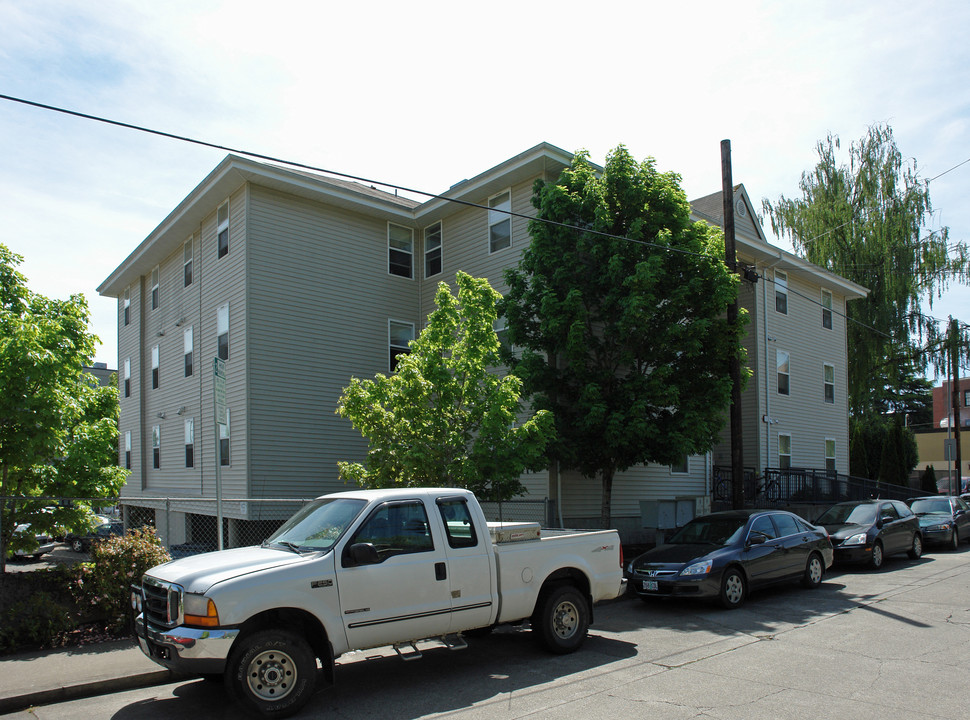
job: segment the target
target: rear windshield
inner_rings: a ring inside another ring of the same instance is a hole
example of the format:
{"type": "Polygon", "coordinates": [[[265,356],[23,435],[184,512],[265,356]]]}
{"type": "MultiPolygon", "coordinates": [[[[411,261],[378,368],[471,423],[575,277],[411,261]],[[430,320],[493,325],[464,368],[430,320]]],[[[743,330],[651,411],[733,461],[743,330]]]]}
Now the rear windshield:
{"type": "Polygon", "coordinates": [[[936,514],[951,515],[951,509],[949,500],[942,498],[931,498],[929,499],[919,499],[914,501],[911,506],[912,511],[917,514],[936,514]]]}

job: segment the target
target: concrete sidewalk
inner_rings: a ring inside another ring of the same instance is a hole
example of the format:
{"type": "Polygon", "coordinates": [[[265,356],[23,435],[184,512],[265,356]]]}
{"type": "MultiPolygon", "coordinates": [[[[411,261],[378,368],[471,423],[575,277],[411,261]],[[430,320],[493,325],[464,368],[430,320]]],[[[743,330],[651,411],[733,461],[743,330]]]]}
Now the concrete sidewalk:
{"type": "Polygon", "coordinates": [[[36,651],[0,657],[0,714],[16,712],[32,707],[129,689],[162,684],[179,680],[181,676],[161,667],[147,658],[133,638],[70,648],[36,651]]]}

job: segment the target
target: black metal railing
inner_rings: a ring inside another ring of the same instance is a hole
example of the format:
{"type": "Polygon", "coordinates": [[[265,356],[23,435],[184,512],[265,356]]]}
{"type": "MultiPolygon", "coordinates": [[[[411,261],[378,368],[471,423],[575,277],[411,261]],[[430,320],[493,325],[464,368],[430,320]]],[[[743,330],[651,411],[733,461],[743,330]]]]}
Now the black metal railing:
{"type": "MultiPolygon", "coordinates": [[[[832,504],[844,501],[876,498],[903,499],[913,496],[915,491],[911,488],[842,474],[833,471],[808,468],[765,468],[761,475],[756,475],[753,469],[746,468],[744,484],[744,507],[769,507],[799,503],[817,505],[832,504]]],[[[732,499],[732,473],[730,468],[716,465],[713,469],[713,498],[715,502],[730,503],[732,499]]]]}

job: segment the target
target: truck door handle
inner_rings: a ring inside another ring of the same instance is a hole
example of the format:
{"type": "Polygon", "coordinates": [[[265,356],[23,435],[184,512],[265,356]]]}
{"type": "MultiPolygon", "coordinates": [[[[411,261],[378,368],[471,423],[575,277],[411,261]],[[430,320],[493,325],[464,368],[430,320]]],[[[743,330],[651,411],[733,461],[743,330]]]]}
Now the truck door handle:
{"type": "Polygon", "coordinates": [[[447,579],[446,562],[435,562],[435,576],[437,581],[441,581],[447,579]]]}

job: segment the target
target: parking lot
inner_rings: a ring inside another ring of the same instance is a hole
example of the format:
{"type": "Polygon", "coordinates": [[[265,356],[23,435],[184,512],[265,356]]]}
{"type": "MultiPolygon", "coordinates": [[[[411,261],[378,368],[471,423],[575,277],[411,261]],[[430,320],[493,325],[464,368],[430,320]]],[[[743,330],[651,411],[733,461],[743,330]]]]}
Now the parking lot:
{"type": "MultiPolygon", "coordinates": [[[[577,654],[553,657],[538,649],[524,629],[504,628],[487,637],[471,639],[467,650],[427,649],[420,661],[404,662],[386,652],[355,653],[340,659],[336,687],[319,693],[297,717],[376,718],[383,720],[412,720],[418,718],[554,718],[561,720],[638,717],[747,719],[776,718],[964,718],[967,678],[970,673],[970,547],[955,552],[933,551],[917,561],[895,556],[879,571],[835,568],[816,590],[804,590],[795,584],[754,593],[742,608],[730,612],[709,604],[664,601],[644,603],[629,597],[598,607],[588,642],[577,654]]],[[[238,715],[218,683],[189,681],[34,709],[28,717],[43,719],[87,717],[144,718],[229,718],[238,715]]]]}

